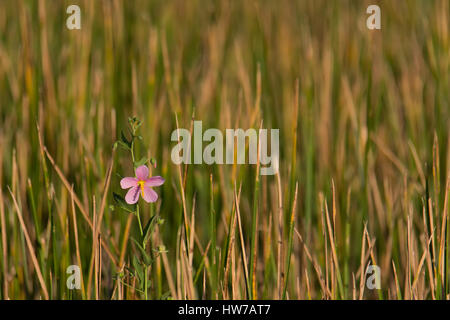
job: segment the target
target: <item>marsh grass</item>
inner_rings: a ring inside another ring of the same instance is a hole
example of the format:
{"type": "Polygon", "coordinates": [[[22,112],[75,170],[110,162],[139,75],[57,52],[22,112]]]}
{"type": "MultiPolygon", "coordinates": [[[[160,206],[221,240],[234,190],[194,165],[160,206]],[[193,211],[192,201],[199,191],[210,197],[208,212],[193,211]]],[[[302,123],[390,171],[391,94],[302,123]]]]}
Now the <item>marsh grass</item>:
{"type": "Polygon", "coordinates": [[[260,299],[450,299],[450,228],[449,224],[450,152],[450,49],[448,0],[379,1],[382,12],[382,30],[369,32],[365,26],[367,1],[75,1],[82,9],[82,30],[69,32],[65,26],[67,1],[2,1],[0,5],[0,225],[1,241],[0,298],[5,299],[260,299]],[[171,161],[171,132],[178,127],[191,130],[194,118],[213,128],[280,128],[280,172],[273,176],[259,176],[259,165],[174,165],[171,161]],[[167,179],[155,204],[140,204],[142,222],[157,216],[165,221],[155,225],[146,250],[154,259],[145,276],[145,291],[139,290],[134,261],[140,252],[134,241],[141,233],[136,217],[117,205],[113,193],[124,194],[119,185],[120,178],[133,172],[125,153],[112,147],[133,115],[142,120],[141,135],[145,146],[136,146],[136,157],[154,158],[157,164],[151,172],[167,179]],[[81,266],[82,286],[80,290],[66,289],[67,267],[74,264],[81,266]],[[370,263],[381,268],[381,290],[366,288],[366,268],[370,263]]]}

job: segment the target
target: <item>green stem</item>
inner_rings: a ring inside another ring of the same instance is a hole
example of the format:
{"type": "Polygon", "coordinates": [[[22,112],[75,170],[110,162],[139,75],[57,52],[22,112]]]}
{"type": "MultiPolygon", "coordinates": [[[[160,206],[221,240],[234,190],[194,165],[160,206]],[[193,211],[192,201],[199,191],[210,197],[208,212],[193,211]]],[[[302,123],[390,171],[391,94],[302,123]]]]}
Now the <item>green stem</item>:
{"type": "Polygon", "coordinates": [[[134,149],[134,137],[132,137],[131,148],[131,154],[133,165],[133,167],[135,162],[134,149]]]}
{"type": "MultiPolygon", "coordinates": [[[[137,205],[136,215],[137,217],[140,230],[141,237],[143,237],[143,231],[141,222],[140,215],[139,205],[137,205]]],[[[145,249],[145,246],[144,247],[145,249]]]]}
{"type": "Polygon", "coordinates": [[[145,295],[145,300],[148,300],[148,267],[146,264],[145,269],[145,274],[144,283],[145,289],[144,287],[145,295]]]}

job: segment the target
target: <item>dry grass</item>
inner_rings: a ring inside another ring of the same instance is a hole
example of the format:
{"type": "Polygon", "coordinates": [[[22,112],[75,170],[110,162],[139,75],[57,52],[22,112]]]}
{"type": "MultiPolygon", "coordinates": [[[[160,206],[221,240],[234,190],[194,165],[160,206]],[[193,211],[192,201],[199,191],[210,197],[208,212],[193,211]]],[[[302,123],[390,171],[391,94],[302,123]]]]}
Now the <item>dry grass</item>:
{"type": "Polygon", "coordinates": [[[382,30],[370,31],[365,28],[366,10],[371,1],[117,1],[46,1],[21,0],[0,2],[0,207],[1,241],[0,298],[5,299],[202,299],[450,299],[450,237],[449,216],[450,160],[450,70],[449,1],[378,1],[382,11],[382,30]],[[192,119],[202,120],[204,128],[259,128],[280,128],[280,173],[274,176],[258,176],[256,165],[173,165],[170,135],[177,126],[192,129],[192,119]],[[145,222],[157,214],[165,224],[156,224],[145,250],[155,259],[146,271],[149,290],[140,290],[133,259],[141,253],[132,238],[139,238],[140,230],[136,217],[119,208],[113,200],[113,191],[121,194],[118,175],[131,175],[132,168],[125,153],[112,148],[131,115],[143,120],[141,131],[145,147],[136,146],[137,154],[157,159],[153,174],[165,177],[166,183],[157,190],[161,200],[151,205],[141,205],[140,215],[145,222]],[[66,6],[77,2],[82,9],[82,31],[70,31],[65,28],[66,6]],[[68,290],[66,268],[75,263],[82,267],[82,290],[68,290]],[[365,286],[368,263],[381,267],[381,290],[370,290],[365,286]]]}

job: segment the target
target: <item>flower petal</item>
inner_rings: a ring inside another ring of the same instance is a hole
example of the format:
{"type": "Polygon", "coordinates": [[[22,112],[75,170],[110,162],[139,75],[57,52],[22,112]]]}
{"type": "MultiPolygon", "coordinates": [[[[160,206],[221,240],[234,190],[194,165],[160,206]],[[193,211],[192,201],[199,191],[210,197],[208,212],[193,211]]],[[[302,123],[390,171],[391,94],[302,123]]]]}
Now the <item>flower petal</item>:
{"type": "Polygon", "coordinates": [[[120,185],[122,189],[127,189],[138,185],[138,179],[131,177],[126,177],[122,179],[121,178],[120,185]]]}
{"type": "Polygon", "coordinates": [[[158,194],[152,189],[149,187],[145,186],[143,189],[142,196],[145,201],[150,203],[151,202],[156,202],[158,198],[158,194]]]}
{"type": "Polygon", "coordinates": [[[145,185],[145,186],[149,187],[153,187],[160,186],[165,182],[165,179],[160,176],[153,176],[146,180],[145,185]]]}
{"type": "Polygon", "coordinates": [[[136,175],[137,179],[142,180],[146,180],[148,178],[149,174],[149,170],[147,166],[143,165],[141,166],[139,166],[136,170],[136,175]]]}
{"type": "Polygon", "coordinates": [[[125,197],[125,201],[129,204],[134,204],[138,201],[139,197],[140,186],[137,186],[130,188],[125,197]]]}

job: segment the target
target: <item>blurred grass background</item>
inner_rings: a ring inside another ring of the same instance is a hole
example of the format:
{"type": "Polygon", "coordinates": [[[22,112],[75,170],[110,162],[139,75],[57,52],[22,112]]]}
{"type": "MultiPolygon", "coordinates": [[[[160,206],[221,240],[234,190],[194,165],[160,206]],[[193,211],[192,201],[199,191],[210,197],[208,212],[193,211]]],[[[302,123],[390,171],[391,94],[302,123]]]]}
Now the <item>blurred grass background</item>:
{"type": "Polygon", "coordinates": [[[134,288],[137,281],[127,270],[137,250],[128,238],[138,235],[137,219],[115,206],[111,191],[121,193],[118,175],[132,176],[132,168],[123,152],[111,147],[126,129],[128,117],[136,116],[143,121],[141,132],[146,148],[137,149],[139,154],[157,159],[153,174],[164,176],[166,183],[156,190],[161,197],[156,204],[141,207],[146,221],[157,212],[164,221],[151,236],[154,247],[164,245],[168,252],[158,255],[150,271],[150,298],[271,299],[346,299],[357,298],[404,299],[449,299],[449,207],[450,133],[449,76],[450,72],[449,5],[447,0],[417,1],[181,1],[46,1],[21,0],[0,2],[0,133],[1,299],[77,298],[130,299],[143,298],[134,288]],[[178,167],[171,162],[171,133],[176,127],[176,115],[180,127],[190,129],[192,119],[202,120],[204,128],[258,128],[262,120],[264,128],[280,128],[280,175],[257,177],[255,165],[193,165],[178,167]],[[83,291],[66,289],[66,266],[82,263],[83,291]],[[381,290],[367,290],[365,272],[368,262],[381,267],[381,290]],[[66,29],[66,8],[73,3],[81,6],[82,30],[66,29]],[[381,30],[366,29],[366,7],[372,3],[381,6],[381,30]],[[103,245],[96,245],[95,222],[103,245]],[[193,232],[186,238],[186,221],[193,232]]]}

